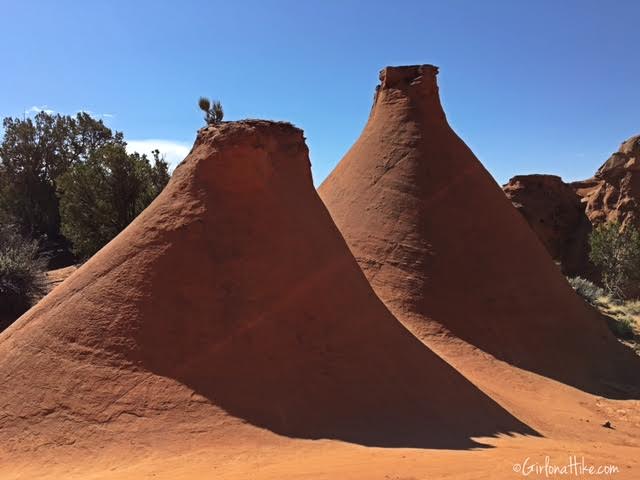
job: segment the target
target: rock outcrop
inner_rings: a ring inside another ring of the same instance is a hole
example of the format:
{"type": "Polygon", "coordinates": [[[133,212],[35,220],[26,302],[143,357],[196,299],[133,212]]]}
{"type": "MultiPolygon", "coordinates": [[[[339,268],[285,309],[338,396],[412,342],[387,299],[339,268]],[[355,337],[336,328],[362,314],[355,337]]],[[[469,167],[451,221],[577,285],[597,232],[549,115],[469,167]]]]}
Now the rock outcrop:
{"type": "Polygon", "coordinates": [[[583,181],[570,184],[583,199],[586,213],[594,226],[607,221],[618,221],[623,224],[631,223],[639,227],[640,223],[640,136],[634,136],[623,143],[618,151],[613,154],[598,170],[593,178],[583,181]]]}
{"type": "Polygon", "coordinates": [[[55,455],[56,448],[72,449],[78,455],[93,455],[105,446],[118,450],[182,434],[190,441],[201,431],[215,440],[233,438],[253,425],[284,435],[308,438],[337,438],[369,445],[403,446],[468,447],[475,444],[470,437],[492,435],[501,431],[529,431],[409,333],[377,299],[313,187],[307,150],[302,131],[286,123],[245,120],[202,129],[190,154],[178,167],[164,192],[126,229],[0,336],[0,464],[6,465],[26,455],[32,465],[43,454],[55,455]]]}
{"type": "MultiPolygon", "coordinates": [[[[551,175],[521,175],[513,178],[502,188],[516,209],[520,212],[542,242],[553,259],[559,263],[563,272],[568,276],[586,275],[589,262],[588,237],[592,228],[591,223],[588,218],[581,198],[571,186],[563,182],[560,177],[551,175]]],[[[594,272],[588,272],[591,279],[594,272]]]]}
{"type": "Polygon", "coordinates": [[[625,141],[621,146],[598,170],[592,178],[565,184],[559,177],[548,175],[523,175],[512,178],[503,188],[508,197],[524,217],[546,247],[550,254],[562,264],[563,271],[568,275],[598,280],[598,270],[588,260],[588,236],[593,227],[611,221],[640,226],[640,136],[635,136],[625,141]]]}
{"type": "Polygon", "coordinates": [[[619,345],[597,313],[575,294],[536,236],[471,151],[449,126],[440,103],[436,80],[437,68],[430,65],[383,68],[370,117],[360,137],[319,189],[320,195],[376,292],[394,314],[429,345],[444,335],[454,336],[513,365],[545,375],[590,391],[604,391],[610,382],[639,383],[639,373],[628,366],[634,359],[619,345]]]}

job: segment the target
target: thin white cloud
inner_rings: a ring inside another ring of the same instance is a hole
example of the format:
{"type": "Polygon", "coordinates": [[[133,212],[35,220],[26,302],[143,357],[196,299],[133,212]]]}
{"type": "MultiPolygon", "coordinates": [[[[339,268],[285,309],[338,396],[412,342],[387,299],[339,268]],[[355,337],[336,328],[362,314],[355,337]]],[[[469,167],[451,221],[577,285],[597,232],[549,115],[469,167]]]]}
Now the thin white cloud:
{"type": "Polygon", "coordinates": [[[127,151],[130,153],[137,152],[141,154],[146,154],[152,158],[152,151],[156,149],[160,151],[161,156],[164,156],[166,161],[169,163],[171,169],[175,168],[188,154],[192,146],[184,142],[160,139],[142,139],[140,140],[127,140],[127,151]]]}
{"type": "Polygon", "coordinates": [[[89,109],[80,109],[75,111],[76,114],[81,113],[85,113],[93,117],[114,118],[116,115],[112,113],[96,113],[89,109]]]}
{"type": "Polygon", "coordinates": [[[48,114],[52,114],[56,112],[55,111],[51,109],[49,109],[47,105],[45,105],[39,106],[35,105],[31,107],[25,112],[29,113],[38,114],[36,113],[44,112],[48,114]]]}
{"type": "MultiPolygon", "coordinates": [[[[36,113],[44,112],[50,115],[57,113],[55,110],[49,108],[48,105],[43,105],[39,106],[35,105],[24,111],[27,114],[38,114],[36,113]]],[[[112,113],[102,113],[98,114],[89,109],[79,109],[74,112],[74,114],[85,113],[93,117],[102,117],[106,119],[111,119],[116,117],[116,114],[112,113]]]]}

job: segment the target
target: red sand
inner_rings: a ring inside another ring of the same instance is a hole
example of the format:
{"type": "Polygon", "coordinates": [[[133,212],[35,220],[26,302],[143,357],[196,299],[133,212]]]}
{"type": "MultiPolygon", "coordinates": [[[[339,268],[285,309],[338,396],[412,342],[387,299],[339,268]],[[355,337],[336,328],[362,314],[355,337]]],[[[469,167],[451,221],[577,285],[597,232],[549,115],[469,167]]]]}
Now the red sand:
{"type": "Polygon", "coordinates": [[[397,322],[373,292],[314,189],[302,131],[282,122],[244,121],[201,130],[193,151],[177,169],[166,191],[121,234],[0,336],[0,476],[28,468],[44,476],[86,465],[108,469],[128,457],[196,445],[223,449],[228,442],[254,442],[271,432],[297,438],[329,438],[386,447],[468,448],[478,444],[470,438],[509,432],[533,433],[440,359],[397,322]]]}
{"type": "MultiPolygon", "coordinates": [[[[441,106],[436,81],[437,68],[430,65],[387,68],[382,71],[371,115],[359,139],[320,187],[319,193],[374,289],[394,315],[431,346],[442,341],[442,335],[451,335],[509,363],[590,391],[625,397],[640,384],[639,359],[618,343],[609,332],[603,319],[576,295],[536,237],[477,158],[449,126],[441,106]]],[[[447,358],[446,344],[435,349],[447,358]]]]}

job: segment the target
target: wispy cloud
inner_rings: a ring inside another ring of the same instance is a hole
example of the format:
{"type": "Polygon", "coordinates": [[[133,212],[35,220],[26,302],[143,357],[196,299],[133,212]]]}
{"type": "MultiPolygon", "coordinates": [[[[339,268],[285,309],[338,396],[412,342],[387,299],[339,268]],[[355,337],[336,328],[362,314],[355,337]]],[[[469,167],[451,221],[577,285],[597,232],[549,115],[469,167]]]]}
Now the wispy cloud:
{"type": "Polygon", "coordinates": [[[162,139],[141,139],[139,140],[127,140],[127,150],[129,153],[136,152],[150,156],[152,151],[156,149],[160,151],[160,154],[164,156],[166,161],[169,163],[171,169],[175,168],[188,154],[192,146],[185,142],[162,139]]]}
{"type": "Polygon", "coordinates": [[[47,105],[45,105],[39,106],[35,105],[31,107],[25,112],[29,113],[38,114],[36,113],[44,112],[48,114],[52,114],[56,112],[55,111],[51,109],[49,109],[47,105]]]}
{"type": "Polygon", "coordinates": [[[114,118],[116,115],[112,113],[96,113],[89,109],[80,109],[75,112],[76,113],[85,113],[95,118],[97,117],[110,118],[114,118]]]}
{"type": "MultiPolygon", "coordinates": [[[[25,111],[25,113],[30,114],[36,114],[42,112],[44,112],[51,115],[58,112],[48,107],[48,105],[43,105],[39,106],[35,104],[25,111]]],[[[93,117],[102,117],[106,119],[109,118],[109,119],[117,117],[112,113],[96,113],[89,109],[81,108],[82,109],[75,110],[74,114],[85,113],[93,117]]]]}

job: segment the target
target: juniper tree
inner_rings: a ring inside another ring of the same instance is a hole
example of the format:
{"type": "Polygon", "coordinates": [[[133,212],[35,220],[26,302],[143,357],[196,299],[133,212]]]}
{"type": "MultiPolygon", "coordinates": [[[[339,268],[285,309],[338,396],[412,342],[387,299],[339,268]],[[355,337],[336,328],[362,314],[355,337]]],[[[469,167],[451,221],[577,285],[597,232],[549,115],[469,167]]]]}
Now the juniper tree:
{"type": "Polygon", "coordinates": [[[623,226],[618,222],[608,222],[597,227],[592,233],[589,240],[590,244],[590,260],[601,269],[603,285],[609,294],[618,297],[624,297],[629,290],[634,288],[640,279],[640,233],[637,228],[630,224],[623,226]]]}

